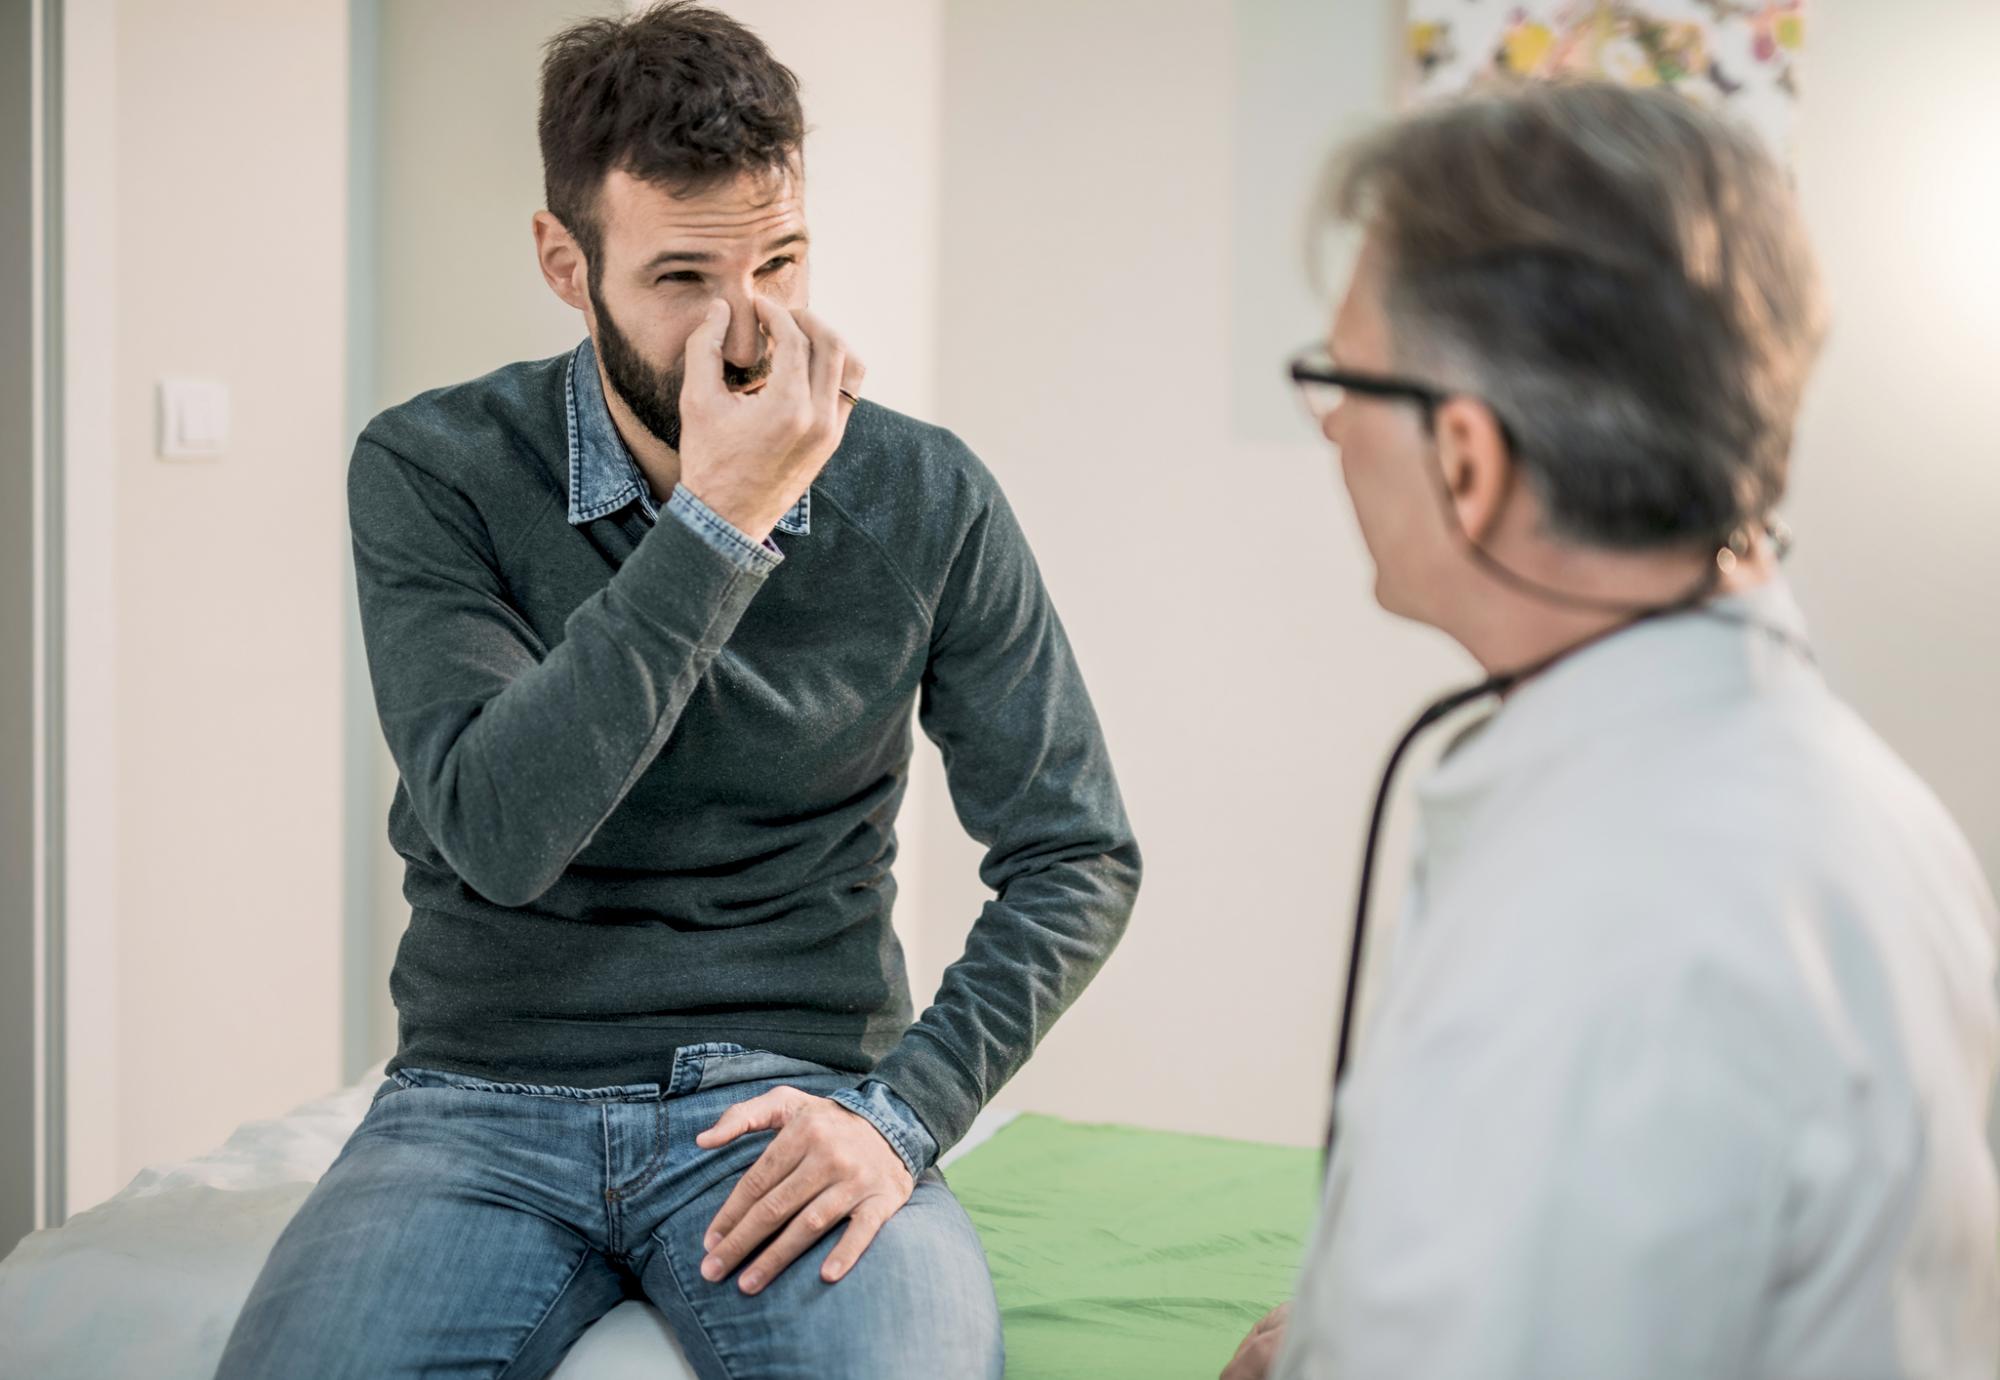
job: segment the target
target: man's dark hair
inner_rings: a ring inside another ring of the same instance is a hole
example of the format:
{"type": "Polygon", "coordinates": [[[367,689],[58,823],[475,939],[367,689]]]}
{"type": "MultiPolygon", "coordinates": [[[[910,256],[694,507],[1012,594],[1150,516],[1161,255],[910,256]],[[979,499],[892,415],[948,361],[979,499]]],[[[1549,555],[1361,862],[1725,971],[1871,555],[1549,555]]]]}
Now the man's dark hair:
{"type": "Polygon", "coordinates": [[[1674,93],[1587,82],[1496,86],[1405,118],[1349,149],[1333,167],[1321,213],[1366,226],[1387,255],[1387,302],[1399,364],[1484,397],[1513,429],[1520,462],[1559,532],[1611,548],[1715,545],[1740,524],[1761,522],[1784,494],[1795,414],[1824,330],[1824,310],[1802,220],[1784,173],[1750,132],[1674,93]]]}
{"type": "Polygon", "coordinates": [[[747,27],[713,9],[683,0],[671,0],[630,16],[584,20],[556,35],[546,47],[542,69],[539,139],[544,166],[547,208],[575,238],[589,261],[592,283],[600,281],[602,229],[596,213],[605,176],[617,169],[681,195],[696,193],[745,173],[770,175],[794,167],[806,133],[796,78],[747,27]]]}

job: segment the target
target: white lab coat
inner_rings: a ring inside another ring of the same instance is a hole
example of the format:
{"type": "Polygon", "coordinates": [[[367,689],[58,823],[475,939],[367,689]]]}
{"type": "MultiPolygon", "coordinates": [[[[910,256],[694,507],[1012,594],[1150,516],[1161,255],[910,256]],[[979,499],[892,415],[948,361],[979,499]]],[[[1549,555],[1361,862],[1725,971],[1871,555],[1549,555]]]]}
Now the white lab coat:
{"type": "MultiPolygon", "coordinates": [[[[1421,844],[1390,968],[1340,1104],[1335,1164],[1277,1372],[1284,1380],[1580,1380],[1947,1377],[1992,1380],[2000,1369],[2000,1215],[1986,1122],[2000,1056],[1994,901],[1964,838],[1929,791],[1828,688],[1805,657],[1764,633],[1697,615],[1640,626],[1576,655],[1520,689],[1419,787],[1421,844]]],[[[1775,584],[1717,606],[1804,635],[1791,595],[1775,584]]]]}

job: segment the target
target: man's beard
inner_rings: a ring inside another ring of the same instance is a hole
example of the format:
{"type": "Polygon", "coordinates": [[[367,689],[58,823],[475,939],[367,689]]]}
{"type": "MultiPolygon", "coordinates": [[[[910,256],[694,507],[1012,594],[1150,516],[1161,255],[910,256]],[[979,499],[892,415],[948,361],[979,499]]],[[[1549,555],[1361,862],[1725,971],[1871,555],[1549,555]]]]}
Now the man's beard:
{"type": "MultiPolygon", "coordinates": [[[[588,287],[598,323],[597,350],[610,385],[643,427],[663,444],[678,451],[682,435],[679,400],[684,378],[684,362],[679,358],[667,367],[656,367],[646,360],[614,321],[594,281],[588,287]]],[[[726,386],[740,391],[769,377],[771,362],[768,352],[753,366],[746,368],[724,361],[723,376],[726,386]]]]}

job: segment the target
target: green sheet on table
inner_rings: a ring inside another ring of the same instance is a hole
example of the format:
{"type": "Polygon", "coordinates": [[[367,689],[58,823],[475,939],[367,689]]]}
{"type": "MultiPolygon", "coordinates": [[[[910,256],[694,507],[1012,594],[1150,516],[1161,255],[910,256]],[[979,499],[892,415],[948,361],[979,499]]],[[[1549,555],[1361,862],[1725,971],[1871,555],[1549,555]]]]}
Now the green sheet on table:
{"type": "Polygon", "coordinates": [[[1003,1319],[1009,1380],[1214,1380],[1254,1321],[1291,1292],[1318,1203],[1319,1154],[1305,1149],[1021,1115],[947,1169],[950,1183],[978,1229],[989,1259],[1003,1319]]]}

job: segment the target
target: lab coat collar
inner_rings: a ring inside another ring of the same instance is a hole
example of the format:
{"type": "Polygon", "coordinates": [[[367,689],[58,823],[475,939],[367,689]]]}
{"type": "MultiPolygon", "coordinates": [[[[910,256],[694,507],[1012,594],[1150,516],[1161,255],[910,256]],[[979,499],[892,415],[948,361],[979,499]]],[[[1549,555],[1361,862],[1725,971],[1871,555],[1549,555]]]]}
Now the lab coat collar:
{"type": "Polygon", "coordinates": [[[1805,620],[1786,582],[1776,577],[1763,585],[1706,605],[1722,618],[1696,611],[1640,624],[1575,653],[1517,688],[1484,722],[1461,734],[1417,790],[1426,845],[1447,848],[1467,817],[1494,791],[1598,749],[1608,734],[1697,707],[1722,705],[1819,681],[1818,672],[1801,648],[1808,646],[1805,620]]]}

